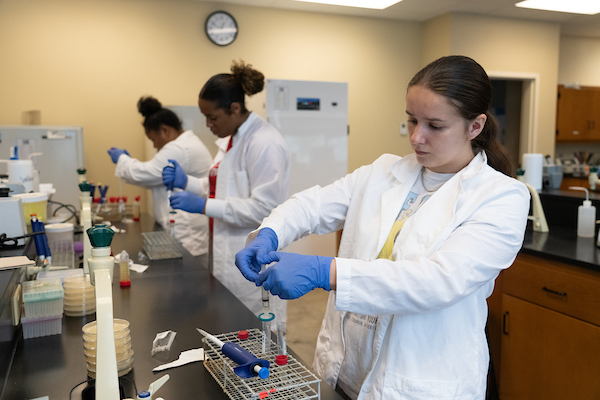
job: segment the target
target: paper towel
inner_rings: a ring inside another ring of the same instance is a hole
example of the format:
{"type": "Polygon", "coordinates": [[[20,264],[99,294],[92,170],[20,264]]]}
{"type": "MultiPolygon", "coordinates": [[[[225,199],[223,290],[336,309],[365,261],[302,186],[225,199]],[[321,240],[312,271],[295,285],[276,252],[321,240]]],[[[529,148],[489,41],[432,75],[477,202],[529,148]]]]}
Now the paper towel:
{"type": "Polygon", "coordinates": [[[542,190],[543,162],[543,154],[539,153],[524,153],[523,156],[522,168],[523,168],[525,172],[524,174],[525,182],[533,186],[538,192],[542,190]]]}

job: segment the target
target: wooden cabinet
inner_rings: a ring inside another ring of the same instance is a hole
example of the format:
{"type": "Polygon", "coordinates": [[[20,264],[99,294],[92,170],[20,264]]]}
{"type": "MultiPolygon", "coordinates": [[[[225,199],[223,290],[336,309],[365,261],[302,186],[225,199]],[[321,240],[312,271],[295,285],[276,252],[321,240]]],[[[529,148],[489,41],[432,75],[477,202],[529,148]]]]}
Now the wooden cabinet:
{"type": "Polygon", "coordinates": [[[560,142],[600,141],[600,87],[581,87],[580,89],[566,88],[559,84],[558,91],[556,133],[556,140],[560,142]]]}
{"type": "Polygon", "coordinates": [[[600,395],[600,327],[582,321],[509,295],[503,294],[503,303],[504,331],[502,337],[502,349],[501,353],[502,377],[500,388],[500,399],[514,400],[549,399],[598,399],[600,395]]]}
{"type": "Polygon", "coordinates": [[[502,273],[493,295],[490,299],[490,314],[489,333],[501,400],[542,399],[591,399],[600,398],[600,272],[585,269],[521,253],[513,265],[502,273]]]}

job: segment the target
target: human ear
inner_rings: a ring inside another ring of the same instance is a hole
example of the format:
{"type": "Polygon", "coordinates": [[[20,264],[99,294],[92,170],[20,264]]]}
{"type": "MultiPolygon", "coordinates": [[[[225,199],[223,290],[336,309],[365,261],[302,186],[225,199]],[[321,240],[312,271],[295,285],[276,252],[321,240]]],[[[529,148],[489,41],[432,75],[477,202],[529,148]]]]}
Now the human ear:
{"type": "Polygon", "coordinates": [[[469,126],[468,135],[468,139],[471,140],[475,139],[482,131],[484,127],[487,120],[487,115],[485,114],[481,114],[478,116],[470,122],[469,126]]]}
{"type": "Polygon", "coordinates": [[[237,115],[241,114],[241,104],[238,102],[232,102],[230,108],[230,112],[233,114],[237,115]]]}

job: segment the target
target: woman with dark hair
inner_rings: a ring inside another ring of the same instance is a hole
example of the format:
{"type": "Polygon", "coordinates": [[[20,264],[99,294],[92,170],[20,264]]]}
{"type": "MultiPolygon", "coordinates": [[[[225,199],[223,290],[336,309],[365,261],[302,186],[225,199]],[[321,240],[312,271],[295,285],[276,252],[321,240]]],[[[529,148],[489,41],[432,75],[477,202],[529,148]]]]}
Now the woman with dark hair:
{"type": "MultiPolygon", "coordinates": [[[[169,164],[169,160],[177,160],[182,169],[191,175],[200,178],[208,176],[211,163],[211,156],[207,148],[191,130],[184,131],[180,119],[173,111],[163,107],[159,101],[152,97],[142,97],[138,102],[138,110],[144,118],[143,125],[146,135],[152,142],[157,151],[156,155],[149,161],[143,162],[131,157],[127,151],[114,147],[107,151],[116,165],[115,175],[124,179],[128,183],[146,188],[151,190],[153,211],[155,220],[166,230],[169,226],[169,202],[166,189],[162,182],[162,169],[169,164]]],[[[175,236],[192,255],[199,256],[208,252],[208,221],[206,217],[181,211],[175,217],[175,236]]]]}
{"type": "MultiPolygon", "coordinates": [[[[253,312],[258,316],[262,311],[261,290],[240,275],[234,264],[235,254],[244,247],[248,233],[259,226],[264,217],[288,197],[290,169],[289,155],[285,141],[276,129],[259,116],[246,108],[245,98],[264,90],[264,75],[243,62],[233,62],[230,74],[218,74],[209,79],[200,92],[198,102],[200,110],[205,117],[207,125],[218,138],[216,142],[219,150],[213,162],[208,178],[199,179],[186,175],[177,162],[163,170],[163,182],[185,190],[174,194],[171,198],[171,206],[175,209],[204,214],[209,217],[212,234],[212,273],[253,312]]],[[[286,303],[277,298],[271,301],[270,307],[278,321],[286,321],[286,303]]]]}
{"type": "Polygon", "coordinates": [[[492,88],[488,76],[480,65],[468,57],[450,56],[436,60],[419,72],[409,83],[406,98],[410,144],[415,152],[404,157],[387,154],[326,187],[314,187],[295,195],[273,211],[251,235],[254,240],[236,255],[236,264],[245,277],[282,298],[298,298],[316,287],[330,291],[328,306],[318,339],[313,368],[333,387],[349,399],[484,399],[489,356],[485,332],[487,313],[486,298],[491,295],[497,275],[512,264],[522,244],[529,207],[529,193],[525,185],[509,176],[513,171],[506,153],[498,141],[498,127],[489,109],[492,88]],[[308,234],[324,234],[343,229],[338,258],[300,255],[275,251],[308,234]],[[277,263],[260,273],[258,265],[277,263]]]}

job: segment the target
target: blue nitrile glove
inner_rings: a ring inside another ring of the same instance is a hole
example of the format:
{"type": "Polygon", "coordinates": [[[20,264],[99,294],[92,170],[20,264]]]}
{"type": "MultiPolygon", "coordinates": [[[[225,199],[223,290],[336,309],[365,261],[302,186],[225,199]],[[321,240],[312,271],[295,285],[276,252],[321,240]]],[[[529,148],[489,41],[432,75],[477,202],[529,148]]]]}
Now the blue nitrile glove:
{"type": "Polygon", "coordinates": [[[109,154],[114,164],[115,163],[116,164],[117,163],[119,158],[122,154],[127,154],[129,157],[129,152],[128,154],[127,150],[121,149],[114,147],[112,147],[112,148],[108,150],[108,154],[109,154]]]}
{"type": "Polygon", "coordinates": [[[180,209],[192,213],[204,213],[206,198],[201,197],[189,192],[183,191],[173,193],[170,198],[170,206],[174,209],[180,209]]]}
{"type": "Polygon", "coordinates": [[[255,239],[244,248],[236,254],[236,259],[235,263],[237,267],[246,279],[253,282],[257,279],[261,269],[261,264],[269,264],[270,262],[265,262],[269,253],[278,249],[278,239],[274,231],[270,228],[262,228],[259,232],[255,239]]]}
{"type": "Polygon", "coordinates": [[[278,252],[269,253],[266,261],[272,262],[277,261],[275,265],[268,268],[260,274],[255,282],[258,286],[262,285],[265,290],[267,290],[283,299],[296,299],[306,294],[316,288],[322,288],[328,291],[330,290],[330,267],[333,257],[311,256],[292,253],[278,252]]]}
{"type": "Polygon", "coordinates": [[[167,186],[172,183],[174,187],[182,189],[186,189],[188,178],[183,169],[177,162],[176,160],[169,159],[168,161],[174,165],[169,165],[163,168],[162,174],[163,184],[167,186]]]}

